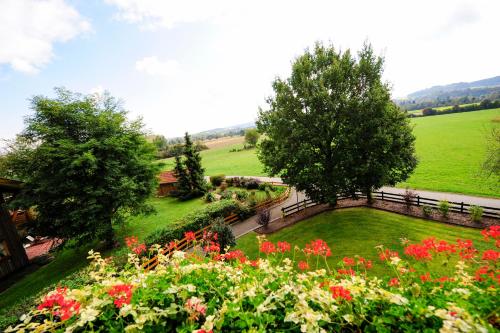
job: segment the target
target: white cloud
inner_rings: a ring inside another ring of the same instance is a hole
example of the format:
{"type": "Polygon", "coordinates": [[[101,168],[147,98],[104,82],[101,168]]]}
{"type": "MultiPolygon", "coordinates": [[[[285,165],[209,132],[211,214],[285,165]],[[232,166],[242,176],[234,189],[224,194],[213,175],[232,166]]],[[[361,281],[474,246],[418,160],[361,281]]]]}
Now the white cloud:
{"type": "Polygon", "coordinates": [[[86,20],[72,7],[68,5],[62,0],[1,0],[0,5],[0,64],[8,64],[15,70],[31,74],[36,73],[45,65],[50,62],[54,55],[53,44],[59,42],[65,42],[74,38],[81,33],[90,30],[90,23],[86,20]]]}
{"type": "Polygon", "coordinates": [[[179,72],[179,65],[177,61],[173,60],[169,60],[163,61],[159,60],[156,56],[149,56],[137,61],[135,65],[136,70],[143,73],[154,76],[173,76],[179,72]]]}
{"type": "Polygon", "coordinates": [[[109,4],[118,7],[118,12],[115,16],[115,18],[131,23],[137,23],[144,29],[153,30],[162,27],[170,28],[179,23],[188,23],[205,20],[211,18],[224,14],[224,9],[232,2],[227,0],[212,0],[208,1],[190,0],[175,1],[155,0],[105,0],[109,4]]]}

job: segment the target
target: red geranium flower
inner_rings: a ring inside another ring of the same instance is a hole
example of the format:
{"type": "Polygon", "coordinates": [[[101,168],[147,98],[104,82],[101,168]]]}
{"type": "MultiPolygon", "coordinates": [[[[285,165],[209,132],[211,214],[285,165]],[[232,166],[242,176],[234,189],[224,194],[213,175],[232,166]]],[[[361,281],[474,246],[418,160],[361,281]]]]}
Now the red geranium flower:
{"type": "Polygon", "coordinates": [[[494,250],[487,250],[483,252],[483,254],[482,259],[484,260],[493,261],[497,261],[500,257],[500,252],[498,252],[494,250]]]}
{"type": "Polygon", "coordinates": [[[322,256],[331,256],[331,251],[326,242],[320,239],[318,239],[314,241],[310,241],[312,242],[308,244],[306,244],[304,251],[306,254],[312,254],[322,256]]]}
{"type": "Polygon", "coordinates": [[[390,258],[394,257],[398,257],[399,259],[399,253],[395,251],[392,251],[388,249],[385,249],[384,252],[380,253],[379,256],[380,260],[384,261],[386,260],[390,260],[390,258]]]}
{"type": "Polygon", "coordinates": [[[66,299],[67,288],[62,288],[58,287],[54,293],[45,296],[42,303],[38,306],[38,310],[49,309],[53,315],[59,316],[63,321],[68,319],[79,312],[80,305],[81,304],[74,300],[66,299]]]}
{"type": "Polygon", "coordinates": [[[350,268],[348,269],[339,269],[337,270],[338,274],[342,275],[346,275],[355,276],[355,271],[350,268]]]}
{"type": "Polygon", "coordinates": [[[354,259],[353,258],[345,257],[344,256],[343,261],[344,265],[349,267],[350,266],[354,266],[356,264],[354,259]]]}
{"type": "Polygon", "coordinates": [[[429,252],[428,248],[426,245],[414,244],[410,244],[405,248],[404,252],[405,254],[414,258],[421,261],[432,260],[432,256],[429,252]]]}
{"type": "Polygon", "coordinates": [[[117,308],[121,308],[124,304],[130,304],[132,293],[133,286],[129,284],[120,284],[113,286],[108,292],[109,295],[114,298],[114,303],[117,308]]]}
{"type": "Polygon", "coordinates": [[[300,261],[298,264],[298,268],[303,271],[309,269],[309,267],[308,263],[304,261],[300,261]]]}
{"type": "Polygon", "coordinates": [[[184,238],[185,238],[187,242],[191,242],[196,241],[196,236],[194,232],[192,231],[188,231],[184,233],[184,238]]]}
{"type": "Polygon", "coordinates": [[[426,272],[425,275],[421,275],[420,278],[422,282],[427,282],[431,280],[430,273],[428,272],[426,272]]]}
{"type": "Polygon", "coordinates": [[[278,248],[281,253],[284,253],[291,250],[291,244],[285,241],[282,242],[278,240],[277,245],[278,248]]]}
{"type": "Polygon", "coordinates": [[[261,244],[260,251],[266,254],[268,254],[275,253],[276,251],[275,245],[271,242],[269,241],[265,241],[261,244]]]}
{"type": "Polygon", "coordinates": [[[390,286],[399,286],[400,284],[400,282],[398,278],[391,278],[388,284],[390,286]]]}
{"type": "Polygon", "coordinates": [[[338,299],[340,298],[348,301],[352,300],[352,297],[349,290],[345,289],[343,286],[333,286],[329,288],[332,293],[332,297],[336,299],[338,299]]]}

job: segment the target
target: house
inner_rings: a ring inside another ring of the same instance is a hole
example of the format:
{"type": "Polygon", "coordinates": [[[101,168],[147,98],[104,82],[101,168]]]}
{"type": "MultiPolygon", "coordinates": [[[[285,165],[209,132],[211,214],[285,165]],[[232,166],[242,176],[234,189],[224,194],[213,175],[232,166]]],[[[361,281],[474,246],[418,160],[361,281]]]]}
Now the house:
{"type": "Polygon", "coordinates": [[[177,179],[174,171],[165,171],[159,174],[159,187],[157,192],[159,197],[160,196],[166,196],[177,189],[177,179]]]}
{"type": "Polygon", "coordinates": [[[26,253],[16,228],[6,204],[8,199],[11,198],[21,190],[22,183],[18,181],[2,178],[0,178],[0,278],[5,276],[25,266],[29,263],[26,253]]]}

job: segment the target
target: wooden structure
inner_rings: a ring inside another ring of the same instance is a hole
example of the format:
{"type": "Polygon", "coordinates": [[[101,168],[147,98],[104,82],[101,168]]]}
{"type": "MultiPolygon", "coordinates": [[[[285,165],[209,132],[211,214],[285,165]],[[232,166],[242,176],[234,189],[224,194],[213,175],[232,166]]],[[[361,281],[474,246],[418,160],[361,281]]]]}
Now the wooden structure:
{"type": "Polygon", "coordinates": [[[29,261],[14,223],[12,220],[12,216],[6,206],[6,198],[15,195],[21,188],[22,182],[1,178],[0,179],[0,278],[1,278],[27,265],[29,261]]]}
{"type": "Polygon", "coordinates": [[[165,171],[159,174],[159,187],[157,192],[159,197],[160,196],[166,196],[170,194],[170,192],[171,192],[177,189],[177,179],[175,175],[174,171],[165,171]]]}

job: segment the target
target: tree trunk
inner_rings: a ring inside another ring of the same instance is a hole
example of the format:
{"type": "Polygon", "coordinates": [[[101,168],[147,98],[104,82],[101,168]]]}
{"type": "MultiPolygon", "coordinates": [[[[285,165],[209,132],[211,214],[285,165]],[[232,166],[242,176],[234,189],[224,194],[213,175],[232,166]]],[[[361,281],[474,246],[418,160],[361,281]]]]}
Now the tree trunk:
{"type": "Polygon", "coordinates": [[[103,233],[102,235],[105,247],[109,249],[114,247],[115,243],[115,238],[114,231],[112,225],[111,218],[109,218],[105,224],[103,228],[103,233]]]}
{"type": "Polygon", "coordinates": [[[370,188],[369,188],[367,189],[366,190],[367,203],[369,204],[372,204],[373,203],[373,199],[372,192],[370,188]]]}

